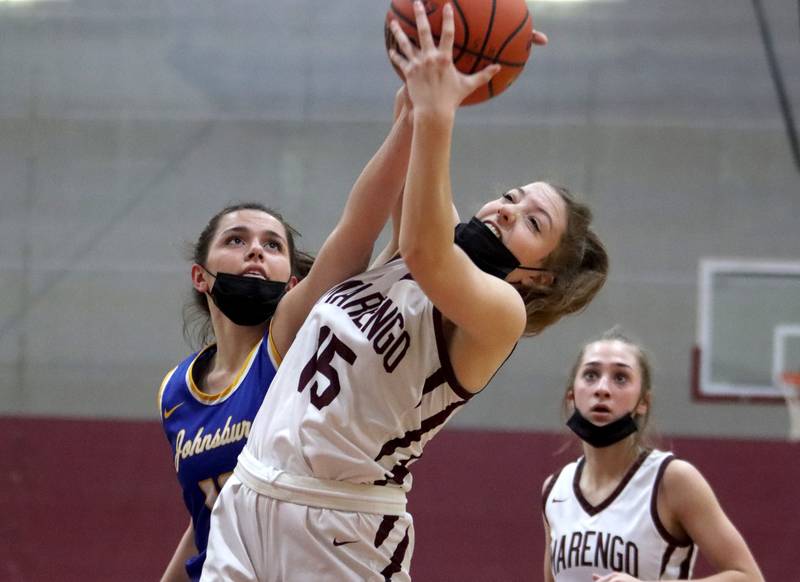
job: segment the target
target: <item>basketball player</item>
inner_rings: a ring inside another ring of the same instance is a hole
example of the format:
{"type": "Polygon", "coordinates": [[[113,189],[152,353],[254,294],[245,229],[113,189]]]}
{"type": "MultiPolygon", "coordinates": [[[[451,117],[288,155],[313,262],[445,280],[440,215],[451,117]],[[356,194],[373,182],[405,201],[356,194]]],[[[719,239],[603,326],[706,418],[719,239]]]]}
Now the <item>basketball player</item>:
{"type": "Polygon", "coordinates": [[[231,473],[249,432],[250,426],[276,370],[278,357],[268,339],[267,331],[270,319],[280,298],[308,270],[310,258],[295,249],[294,231],[279,214],[256,202],[228,206],[213,216],[194,244],[192,274],[194,307],[204,321],[207,337],[209,325],[213,333],[213,342],[184,360],[166,375],[159,391],[159,406],[163,427],[172,449],[175,468],[191,520],[161,580],[198,580],[205,557],[211,509],[220,488],[231,473]]]}
{"type": "Polygon", "coordinates": [[[280,303],[276,316],[301,298],[342,258],[333,249],[344,242],[340,228],[356,218],[360,236],[377,237],[374,215],[388,216],[405,183],[401,211],[394,217],[400,254],[380,267],[341,279],[320,294],[284,359],[257,417],[233,475],[226,483],[213,510],[208,555],[201,580],[331,581],[354,580],[408,580],[414,536],[404,494],[411,488],[410,466],[422,453],[423,447],[455,412],[487,384],[522,335],[535,333],[588,303],[605,281],[608,257],[589,226],[589,210],[572,202],[565,192],[542,182],[519,187],[486,204],[470,223],[458,227],[454,244],[452,202],[449,184],[449,156],[455,112],[463,98],[490,78],[495,69],[469,76],[459,73],[452,64],[453,9],[446,7],[440,48],[435,46],[421,5],[415,8],[422,48],[418,52],[395,26],[395,34],[406,58],[392,56],[405,75],[411,107],[403,107],[394,128],[409,141],[408,149],[397,147],[384,163],[385,188],[349,198],[343,219],[323,246],[311,271],[280,303]],[[361,206],[361,195],[369,195],[369,205],[361,206]]]}
{"type": "Polygon", "coordinates": [[[571,415],[567,424],[582,440],[583,456],[547,479],[542,490],[546,539],[544,574],[545,582],[623,582],[690,579],[698,547],[718,573],[706,580],[738,582],[763,582],[763,577],[744,540],[722,510],[709,485],[696,468],[669,453],[647,447],[645,432],[651,408],[651,370],[648,358],[641,348],[615,328],[604,334],[601,339],[585,345],[573,367],[564,400],[564,412],[571,415]]]}

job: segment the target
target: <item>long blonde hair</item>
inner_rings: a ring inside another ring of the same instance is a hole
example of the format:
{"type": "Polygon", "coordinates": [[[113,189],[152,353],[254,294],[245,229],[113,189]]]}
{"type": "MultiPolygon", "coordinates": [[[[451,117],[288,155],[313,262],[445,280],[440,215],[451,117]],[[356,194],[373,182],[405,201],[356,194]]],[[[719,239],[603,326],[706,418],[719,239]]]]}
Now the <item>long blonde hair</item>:
{"type": "Polygon", "coordinates": [[[566,188],[550,184],[564,200],[567,210],[567,225],[558,246],[543,263],[543,267],[555,274],[550,285],[515,286],[525,302],[527,315],[526,336],[536,335],[566,315],[577,312],[586,307],[604,285],[609,270],[609,259],[604,246],[595,232],[590,228],[592,213],[588,206],[577,201],[566,188]]]}

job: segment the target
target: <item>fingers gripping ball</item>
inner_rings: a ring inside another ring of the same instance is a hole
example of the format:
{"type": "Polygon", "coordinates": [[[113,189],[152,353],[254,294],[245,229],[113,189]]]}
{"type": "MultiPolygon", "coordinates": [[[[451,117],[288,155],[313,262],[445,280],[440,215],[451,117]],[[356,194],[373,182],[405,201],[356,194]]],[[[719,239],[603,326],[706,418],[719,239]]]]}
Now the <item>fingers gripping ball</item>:
{"type": "MultiPolygon", "coordinates": [[[[487,100],[503,92],[521,73],[529,57],[533,40],[533,29],[532,20],[524,0],[450,0],[453,7],[455,30],[453,53],[454,64],[463,73],[472,74],[493,63],[500,64],[502,68],[490,81],[466,97],[462,105],[476,104],[487,100]]],[[[419,47],[412,0],[392,0],[385,22],[385,40],[387,52],[390,48],[401,52],[389,27],[391,20],[397,20],[412,43],[419,47]]],[[[423,4],[430,23],[434,41],[438,43],[442,24],[442,11],[446,0],[425,0],[423,4]]],[[[399,76],[404,77],[397,67],[393,65],[399,76]]]]}

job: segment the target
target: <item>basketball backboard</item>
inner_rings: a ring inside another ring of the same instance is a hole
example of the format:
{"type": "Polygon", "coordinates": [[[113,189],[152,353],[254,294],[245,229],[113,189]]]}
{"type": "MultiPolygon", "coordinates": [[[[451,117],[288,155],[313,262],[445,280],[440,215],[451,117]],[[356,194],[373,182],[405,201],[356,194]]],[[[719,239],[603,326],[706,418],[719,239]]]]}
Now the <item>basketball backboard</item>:
{"type": "Polygon", "coordinates": [[[779,373],[775,367],[800,369],[800,324],[800,261],[702,259],[699,266],[699,289],[697,331],[697,343],[693,356],[692,384],[693,396],[698,399],[769,400],[783,403],[783,393],[777,380],[779,373]]]}

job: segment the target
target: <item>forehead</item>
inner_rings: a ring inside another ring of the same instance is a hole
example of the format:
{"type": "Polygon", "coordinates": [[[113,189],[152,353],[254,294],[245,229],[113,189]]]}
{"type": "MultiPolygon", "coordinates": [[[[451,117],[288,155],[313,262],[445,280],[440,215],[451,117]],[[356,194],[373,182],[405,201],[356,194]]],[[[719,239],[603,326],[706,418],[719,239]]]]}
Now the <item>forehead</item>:
{"type": "Polygon", "coordinates": [[[554,221],[565,224],[566,220],[567,205],[564,199],[556,189],[546,182],[534,182],[521,187],[520,190],[524,199],[548,212],[553,217],[554,221]]]}
{"type": "Polygon", "coordinates": [[[624,364],[638,371],[638,351],[636,347],[628,343],[617,340],[602,340],[590,344],[586,347],[581,361],[581,365],[585,365],[589,363],[594,362],[604,365],[624,364]]]}
{"type": "Polygon", "coordinates": [[[242,227],[256,232],[273,231],[286,238],[286,231],[282,223],[277,219],[264,211],[252,209],[244,209],[228,213],[220,219],[217,230],[218,234],[235,227],[242,227]]]}

